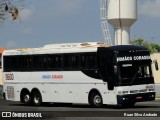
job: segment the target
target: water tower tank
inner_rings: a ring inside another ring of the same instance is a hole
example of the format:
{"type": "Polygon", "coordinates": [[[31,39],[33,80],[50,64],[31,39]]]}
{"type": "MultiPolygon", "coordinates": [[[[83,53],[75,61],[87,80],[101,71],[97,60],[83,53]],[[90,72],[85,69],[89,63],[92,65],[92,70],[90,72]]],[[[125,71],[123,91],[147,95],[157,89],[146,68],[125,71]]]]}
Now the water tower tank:
{"type": "Polygon", "coordinates": [[[114,26],[115,30],[115,45],[129,44],[130,38],[130,26],[136,21],[137,17],[137,0],[108,0],[108,22],[114,26]]]}

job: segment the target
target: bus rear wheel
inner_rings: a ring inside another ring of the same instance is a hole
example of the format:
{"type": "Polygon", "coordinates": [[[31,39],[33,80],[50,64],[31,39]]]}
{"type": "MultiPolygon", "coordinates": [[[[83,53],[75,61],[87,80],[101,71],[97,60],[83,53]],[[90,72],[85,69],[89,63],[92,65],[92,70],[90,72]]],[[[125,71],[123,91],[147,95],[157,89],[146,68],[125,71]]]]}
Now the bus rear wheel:
{"type": "Polygon", "coordinates": [[[21,101],[21,102],[25,104],[26,105],[30,105],[31,103],[31,97],[29,92],[26,92],[22,93],[22,94],[21,98],[22,96],[21,101]]]}
{"type": "Polygon", "coordinates": [[[32,95],[32,104],[36,106],[37,106],[41,105],[42,101],[42,99],[41,95],[38,91],[34,91],[32,95]]]}
{"type": "Polygon", "coordinates": [[[92,107],[102,107],[103,104],[101,95],[97,93],[92,93],[89,99],[90,103],[92,107]]]}

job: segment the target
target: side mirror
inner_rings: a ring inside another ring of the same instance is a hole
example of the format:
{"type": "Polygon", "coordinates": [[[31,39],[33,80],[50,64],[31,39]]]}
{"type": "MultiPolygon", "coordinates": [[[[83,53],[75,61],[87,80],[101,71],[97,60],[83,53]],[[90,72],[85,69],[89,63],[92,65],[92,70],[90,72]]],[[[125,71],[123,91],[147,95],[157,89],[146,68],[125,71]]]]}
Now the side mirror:
{"type": "Polygon", "coordinates": [[[158,72],[159,68],[157,60],[154,60],[153,63],[155,64],[155,68],[158,72]]]}
{"type": "Polygon", "coordinates": [[[158,63],[156,59],[155,64],[155,68],[158,72],[159,68],[158,63]]]}
{"type": "Polygon", "coordinates": [[[117,75],[117,70],[118,72],[117,66],[114,66],[114,75],[117,75]]]}

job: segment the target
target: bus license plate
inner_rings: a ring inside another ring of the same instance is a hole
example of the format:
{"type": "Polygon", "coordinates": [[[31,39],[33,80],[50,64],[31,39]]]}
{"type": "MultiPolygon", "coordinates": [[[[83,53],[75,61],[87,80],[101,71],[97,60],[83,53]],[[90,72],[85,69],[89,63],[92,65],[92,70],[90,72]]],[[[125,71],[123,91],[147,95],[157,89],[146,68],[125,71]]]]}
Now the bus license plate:
{"type": "Polygon", "coordinates": [[[142,96],[139,96],[135,98],[138,100],[142,99],[142,96]]]}

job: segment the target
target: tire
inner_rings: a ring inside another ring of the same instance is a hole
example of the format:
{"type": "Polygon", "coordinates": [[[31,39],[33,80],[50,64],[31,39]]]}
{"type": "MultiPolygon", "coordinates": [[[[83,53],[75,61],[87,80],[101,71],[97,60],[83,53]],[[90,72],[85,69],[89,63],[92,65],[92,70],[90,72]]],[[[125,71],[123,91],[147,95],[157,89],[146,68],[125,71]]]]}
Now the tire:
{"type": "Polygon", "coordinates": [[[92,93],[89,99],[90,103],[91,106],[94,107],[102,107],[103,103],[101,95],[97,93],[92,93]]]}
{"type": "Polygon", "coordinates": [[[34,91],[36,92],[33,92],[32,97],[32,104],[36,106],[37,106],[41,105],[42,101],[42,99],[41,95],[38,91],[34,91]]]}
{"type": "Polygon", "coordinates": [[[23,94],[22,92],[21,101],[21,102],[25,104],[26,105],[30,105],[31,103],[31,96],[29,92],[24,92],[23,94]]]}

